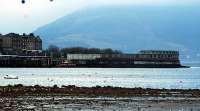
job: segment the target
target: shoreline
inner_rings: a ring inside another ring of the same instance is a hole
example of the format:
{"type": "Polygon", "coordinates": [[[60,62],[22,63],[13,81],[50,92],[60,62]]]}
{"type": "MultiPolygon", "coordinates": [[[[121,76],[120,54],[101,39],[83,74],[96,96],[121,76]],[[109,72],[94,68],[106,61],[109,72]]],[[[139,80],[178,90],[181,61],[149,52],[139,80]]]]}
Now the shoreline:
{"type": "Polygon", "coordinates": [[[56,85],[52,87],[46,87],[37,85],[33,86],[24,86],[20,84],[12,86],[0,86],[0,111],[60,111],[78,111],[76,110],[85,111],[144,111],[188,111],[200,111],[200,89],[153,89],[131,88],[125,88],[106,86],[108,87],[102,87],[98,86],[94,87],[77,87],[73,85],[67,86],[57,87],[56,85]]]}
{"type": "Polygon", "coordinates": [[[12,96],[16,96],[14,97],[20,96],[24,96],[41,95],[46,96],[44,95],[49,95],[68,96],[95,96],[93,97],[100,96],[108,96],[115,97],[113,96],[120,97],[132,97],[139,96],[143,97],[147,96],[164,97],[200,97],[200,89],[162,89],[142,88],[129,88],[117,87],[107,86],[103,87],[99,86],[93,87],[80,87],[73,85],[64,86],[58,87],[57,85],[51,86],[53,87],[47,86],[42,86],[38,85],[32,86],[25,86],[21,84],[15,84],[17,85],[0,86],[0,95],[1,97],[12,96]]]}
{"type": "Polygon", "coordinates": [[[140,69],[144,68],[151,69],[149,68],[154,68],[158,69],[161,68],[168,69],[172,68],[170,69],[181,68],[191,68],[191,66],[184,66],[170,67],[159,67],[161,66],[157,67],[153,67],[155,66],[149,67],[151,66],[145,67],[140,66],[134,67],[90,67],[84,66],[70,67],[64,67],[50,66],[45,66],[31,67],[25,67],[21,66],[23,67],[17,66],[13,66],[15,67],[10,66],[12,67],[6,66],[5,67],[3,66],[4,67],[0,66],[0,68],[125,68],[123,69],[128,68],[142,68],[140,69]]]}

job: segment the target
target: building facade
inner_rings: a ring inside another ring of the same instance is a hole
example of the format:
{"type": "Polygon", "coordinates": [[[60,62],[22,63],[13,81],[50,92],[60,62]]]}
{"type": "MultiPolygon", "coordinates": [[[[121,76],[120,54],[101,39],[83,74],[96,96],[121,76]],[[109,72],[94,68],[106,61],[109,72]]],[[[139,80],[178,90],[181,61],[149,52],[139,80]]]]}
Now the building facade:
{"type": "Polygon", "coordinates": [[[8,33],[10,34],[2,35],[0,37],[0,45],[1,49],[6,50],[19,51],[28,50],[26,51],[33,50],[42,50],[42,41],[39,36],[35,37],[37,36],[33,36],[35,35],[33,34],[26,35],[26,34],[21,35],[13,33],[8,33]]]}
{"type": "Polygon", "coordinates": [[[67,60],[70,61],[78,66],[80,65],[82,67],[86,66],[87,67],[110,67],[178,67],[180,66],[179,53],[178,51],[173,51],[155,50],[143,50],[138,53],[134,54],[67,54],[67,60]]]}

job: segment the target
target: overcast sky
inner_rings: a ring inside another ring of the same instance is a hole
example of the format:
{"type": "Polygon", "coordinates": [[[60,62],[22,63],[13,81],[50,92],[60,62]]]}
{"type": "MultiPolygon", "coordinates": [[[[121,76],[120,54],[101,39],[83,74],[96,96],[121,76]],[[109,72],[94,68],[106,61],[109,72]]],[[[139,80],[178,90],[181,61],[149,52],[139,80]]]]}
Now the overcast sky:
{"type": "Polygon", "coordinates": [[[129,4],[134,5],[164,5],[188,5],[199,4],[200,0],[53,0],[53,2],[50,2],[50,0],[25,0],[26,2],[25,4],[21,4],[21,0],[0,0],[0,33],[4,33],[3,34],[11,32],[22,33],[24,32],[27,33],[34,31],[37,28],[41,26],[49,23],[67,14],[69,14],[79,9],[88,7],[92,6],[107,5],[125,5],[129,4]]]}

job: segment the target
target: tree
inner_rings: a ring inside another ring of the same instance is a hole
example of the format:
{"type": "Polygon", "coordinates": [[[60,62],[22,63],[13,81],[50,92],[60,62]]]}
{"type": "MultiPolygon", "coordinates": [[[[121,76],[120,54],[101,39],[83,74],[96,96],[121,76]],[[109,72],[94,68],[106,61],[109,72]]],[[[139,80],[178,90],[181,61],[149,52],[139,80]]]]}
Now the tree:
{"type": "Polygon", "coordinates": [[[59,52],[60,50],[58,46],[54,45],[49,45],[47,50],[50,52],[59,52]]]}
{"type": "Polygon", "coordinates": [[[49,45],[49,46],[46,52],[49,53],[47,54],[54,58],[59,58],[61,55],[59,47],[58,47],[54,45],[49,45]]]}

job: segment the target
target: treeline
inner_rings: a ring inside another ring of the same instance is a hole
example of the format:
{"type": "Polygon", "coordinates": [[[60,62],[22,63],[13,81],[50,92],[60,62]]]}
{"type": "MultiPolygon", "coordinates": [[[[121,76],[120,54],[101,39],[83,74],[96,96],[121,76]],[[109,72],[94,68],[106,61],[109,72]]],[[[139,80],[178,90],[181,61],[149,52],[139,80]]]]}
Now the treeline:
{"type": "Polygon", "coordinates": [[[118,50],[114,50],[110,48],[101,49],[99,48],[91,48],[77,47],[73,47],[59,48],[58,46],[54,45],[49,45],[49,47],[47,49],[43,50],[40,52],[34,52],[28,51],[28,52],[21,50],[22,51],[8,50],[5,51],[0,49],[0,53],[6,55],[15,55],[32,56],[50,56],[55,58],[66,57],[67,57],[67,54],[122,54],[124,53],[118,50]]]}
{"type": "Polygon", "coordinates": [[[114,50],[110,48],[103,49],[97,48],[89,48],[79,47],[75,47],[59,48],[58,46],[54,45],[49,45],[49,47],[45,50],[42,52],[49,56],[58,57],[66,57],[66,55],[70,53],[71,54],[121,54],[124,53],[118,50],[114,50]]]}

